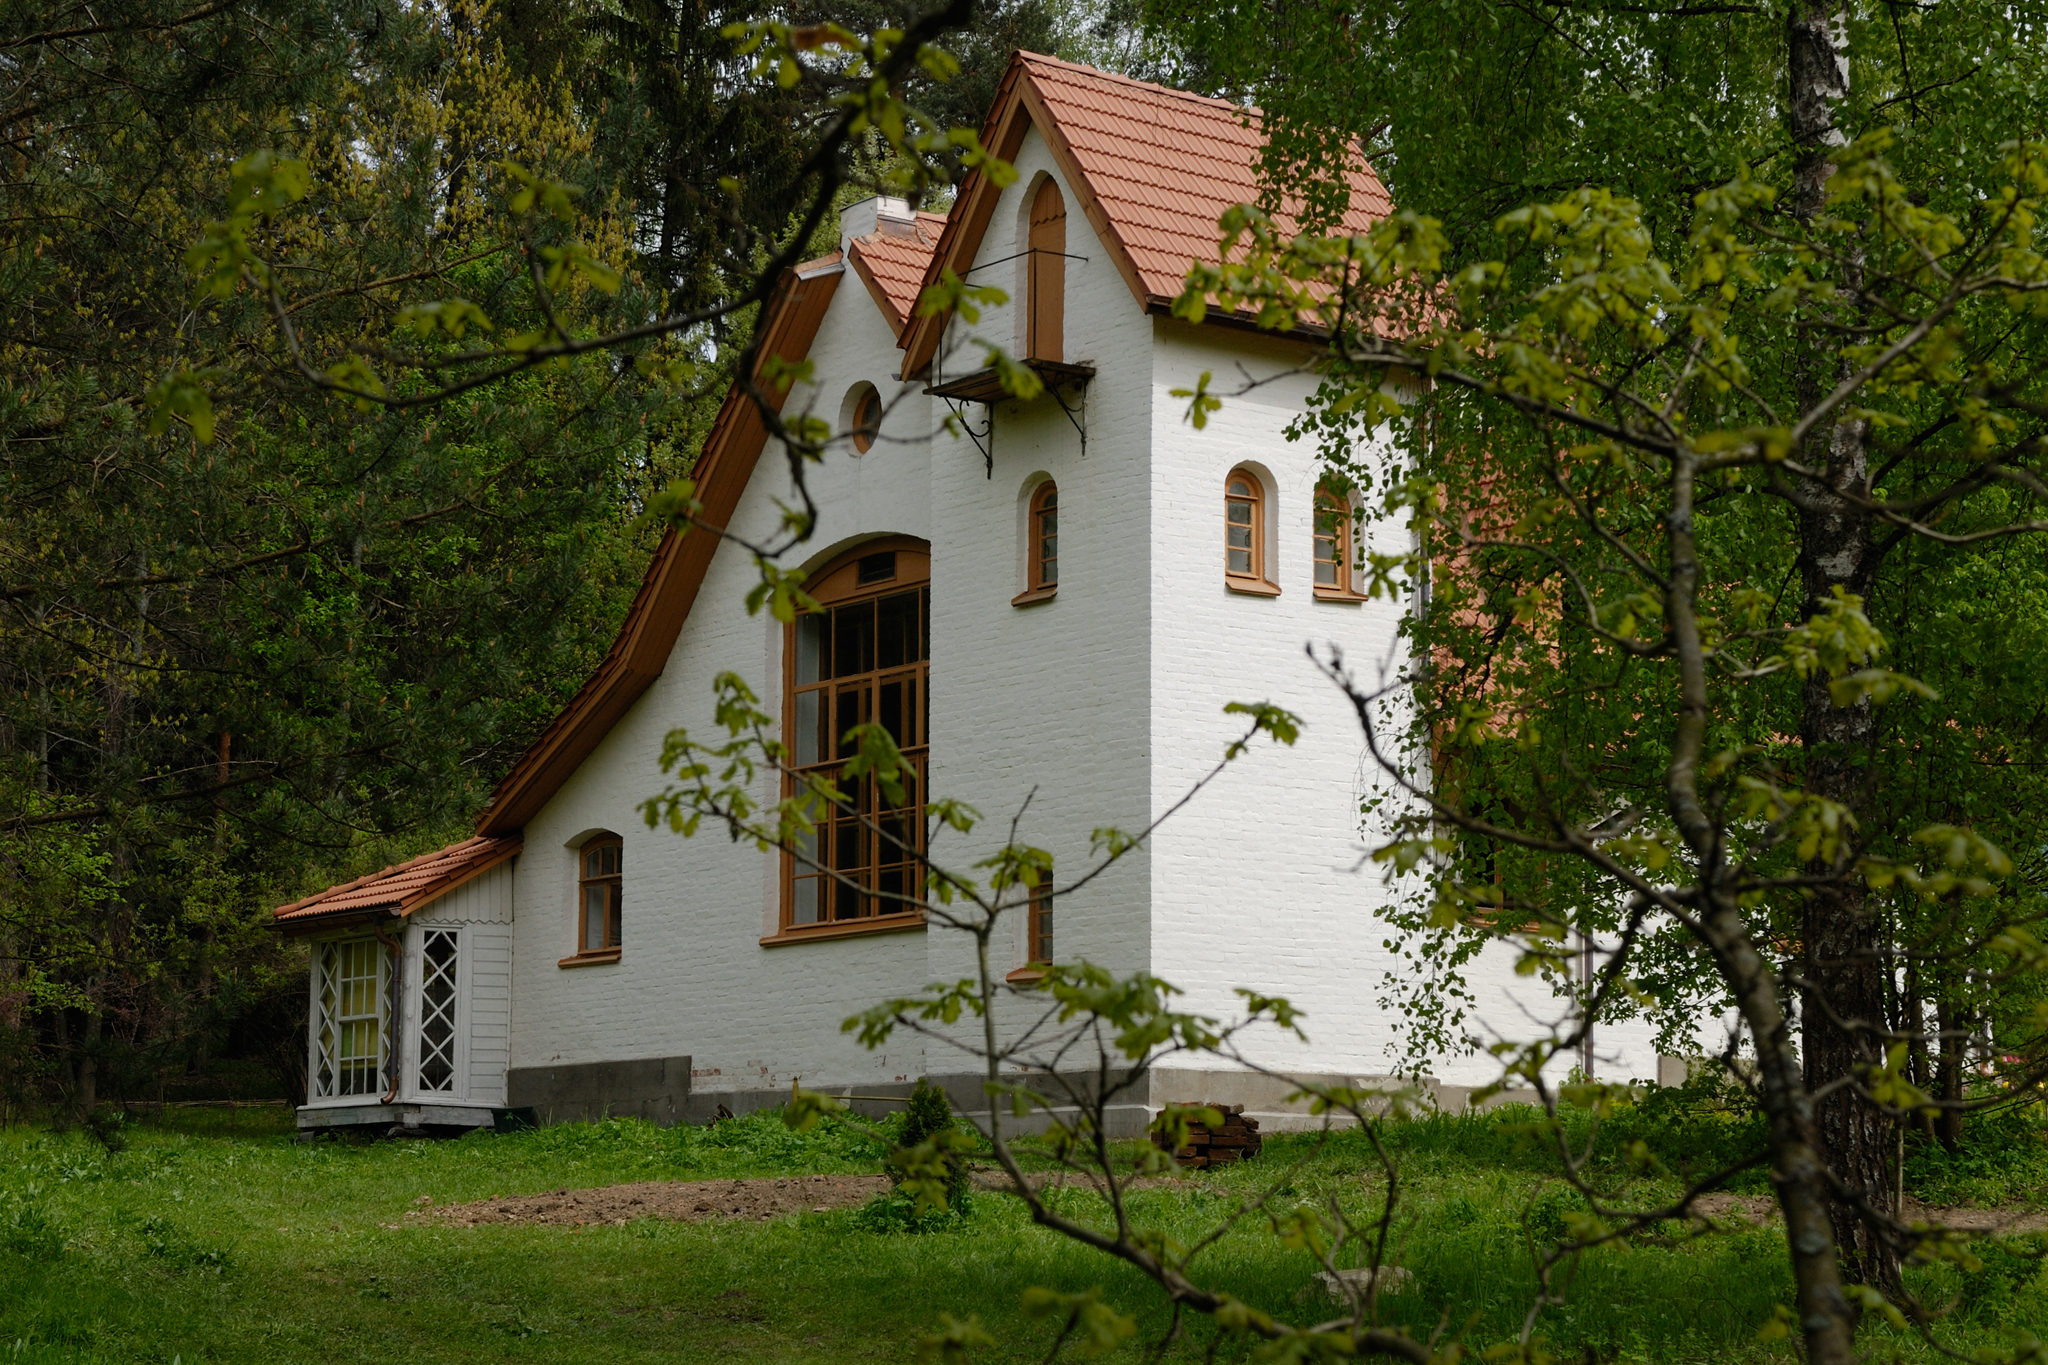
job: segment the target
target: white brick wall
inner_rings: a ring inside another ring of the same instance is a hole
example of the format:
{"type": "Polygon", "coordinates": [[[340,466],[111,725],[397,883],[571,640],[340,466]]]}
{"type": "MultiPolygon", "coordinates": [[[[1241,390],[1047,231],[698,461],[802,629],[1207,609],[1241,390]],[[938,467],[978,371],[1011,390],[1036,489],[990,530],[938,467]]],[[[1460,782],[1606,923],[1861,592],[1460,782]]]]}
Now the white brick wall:
{"type": "MultiPolygon", "coordinates": [[[[1241,366],[1262,378],[1301,363],[1302,348],[1239,331],[1192,328],[1143,313],[1063,181],[1070,212],[1064,355],[1099,371],[1087,393],[1088,451],[1053,402],[998,405],[993,478],[970,442],[939,430],[945,407],[894,378],[902,356],[859,279],[844,277],[813,347],[814,381],[791,399],[836,423],[848,388],[870,381],[888,402],[882,437],[864,457],[838,447],[808,475],[822,513],[813,564],[868,536],[901,532],[930,540],[933,558],[933,791],[977,805],[986,821],[971,837],[943,836],[935,852],[961,866],[996,846],[1028,793],[1021,837],[1053,852],[1063,879],[1086,862],[1090,830],[1108,824],[1136,831],[1180,796],[1242,726],[1221,712],[1228,700],[1274,700],[1307,719],[1301,744],[1287,752],[1263,743],[1139,854],[1057,910],[1059,956],[1090,958],[1120,973],[1149,969],[1184,987],[1195,1008],[1228,1013],[1236,985],[1288,994],[1308,1012],[1311,1046],[1260,1040],[1264,1060],[1301,1071],[1385,1073],[1395,1021],[1381,1009],[1385,888],[1357,864],[1367,845],[1357,811],[1367,766],[1348,705],[1303,656],[1305,643],[1338,641],[1362,673],[1395,650],[1399,606],[1317,603],[1310,593],[1312,450],[1279,435],[1313,383],[1300,375],[1232,400],[1197,433],[1169,393],[1208,368],[1227,390],[1241,366]],[[1229,468],[1249,458],[1272,473],[1279,599],[1234,596],[1222,588],[1222,484],[1229,468]],[[1029,481],[1049,473],[1061,488],[1060,588],[1055,600],[1020,609],[1019,497],[1029,481]]],[[[733,669],[779,714],[781,627],[742,608],[755,567],[731,545],[720,548],[667,669],[529,827],[516,871],[511,1065],[690,1055],[698,1092],[886,1082],[961,1066],[906,1039],[873,1056],[839,1033],[839,1021],[882,998],[969,971],[969,942],[943,931],[762,948],[775,922],[775,861],[709,827],[691,841],[645,827],[637,806],[664,784],[656,762],[665,731],[684,724],[711,736],[712,678],[733,669]],[[560,969],[573,944],[574,847],[598,829],[624,836],[624,951],[617,965],[560,969]]],[[[979,258],[996,263],[1020,249],[1018,200],[1058,167],[1035,131],[1017,155],[1019,178],[996,209],[979,258]]],[[[791,489],[781,449],[770,444],[735,517],[743,533],[768,536],[791,489]]],[[[1492,958],[1481,969],[1491,1000],[1522,999],[1530,987],[1492,958]]],[[[1014,347],[1015,308],[987,310],[976,331],[1014,347]]],[[[1015,290],[1016,267],[998,264],[970,277],[1015,290]]],[[[1444,1079],[1482,1079],[1484,1066],[1446,1059],[1444,1079]]],[[[971,347],[945,364],[955,376],[980,364],[971,347]]],[[[1023,961],[1021,936],[1004,946],[1004,968],[1023,961]]]]}

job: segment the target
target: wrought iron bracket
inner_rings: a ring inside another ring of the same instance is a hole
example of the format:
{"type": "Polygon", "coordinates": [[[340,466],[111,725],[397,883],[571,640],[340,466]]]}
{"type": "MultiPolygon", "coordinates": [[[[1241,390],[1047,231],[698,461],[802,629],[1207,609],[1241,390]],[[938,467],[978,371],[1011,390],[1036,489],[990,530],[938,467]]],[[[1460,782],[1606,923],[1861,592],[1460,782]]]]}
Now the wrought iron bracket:
{"type": "Polygon", "coordinates": [[[957,400],[949,395],[941,395],[956,418],[960,427],[984,456],[987,479],[992,480],[993,470],[993,424],[994,402],[982,403],[985,415],[983,430],[977,433],[967,419],[965,413],[966,404],[974,400],[957,400]]]}
{"type": "Polygon", "coordinates": [[[1088,437],[1087,422],[1087,382],[1084,378],[1080,383],[1080,393],[1078,410],[1067,403],[1058,384],[1048,384],[1048,390],[1077,432],[1080,443],[1080,454],[1084,460],[1087,456],[1088,437]]]}

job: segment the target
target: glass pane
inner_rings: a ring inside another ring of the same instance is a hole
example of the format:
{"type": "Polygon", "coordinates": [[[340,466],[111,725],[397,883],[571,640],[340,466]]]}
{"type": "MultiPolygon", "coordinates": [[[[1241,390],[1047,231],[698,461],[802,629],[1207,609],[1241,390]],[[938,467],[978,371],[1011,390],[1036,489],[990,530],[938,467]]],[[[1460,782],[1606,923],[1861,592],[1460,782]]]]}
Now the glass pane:
{"type": "Polygon", "coordinates": [[[831,614],[820,612],[799,617],[796,623],[796,681],[801,684],[822,681],[826,676],[825,669],[830,657],[831,614]]]}
{"type": "Polygon", "coordinates": [[[604,940],[606,903],[605,886],[601,883],[588,885],[584,889],[585,895],[581,947],[582,951],[597,951],[606,946],[604,940]]]}
{"type": "Polygon", "coordinates": [[[930,588],[920,590],[920,645],[917,657],[922,661],[930,659],[930,621],[931,609],[930,588]]]}
{"type": "Polygon", "coordinates": [[[1247,481],[1241,478],[1231,480],[1228,491],[1231,496],[1241,498],[1251,498],[1252,490],[1247,481]]]}
{"type": "Polygon", "coordinates": [[[1337,566],[1334,562],[1323,559],[1319,553],[1315,568],[1315,581],[1318,585],[1335,586],[1338,582],[1337,566]]]}
{"type": "Polygon", "coordinates": [[[617,875],[621,872],[622,856],[622,844],[608,844],[602,850],[604,871],[606,875],[617,875]]]}
{"type": "Polygon", "coordinates": [[[583,874],[585,878],[593,878],[602,875],[600,851],[594,847],[586,850],[584,862],[585,869],[583,874]]]}
{"type": "Polygon", "coordinates": [[[793,922],[797,924],[809,924],[817,922],[820,912],[822,881],[815,877],[798,877],[793,886],[793,922]]]}
{"type": "Polygon", "coordinates": [[[822,689],[797,693],[796,704],[795,732],[793,738],[794,762],[799,767],[808,766],[823,761],[826,749],[822,731],[824,717],[821,703],[825,693],[822,689]]]}
{"type": "Polygon", "coordinates": [[[1249,552],[1232,548],[1228,553],[1227,560],[1228,571],[1233,574],[1248,575],[1252,573],[1251,557],[1249,552]]]}
{"type": "Polygon", "coordinates": [[[866,713],[867,688],[860,686],[841,688],[835,695],[836,713],[833,719],[832,741],[839,757],[851,757],[856,751],[856,746],[848,743],[846,736],[851,729],[866,722],[868,718],[866,713]]]}
{"type": "Polygon", "coordinates": [[[1250,527],[1252,521],[1252,509],[1250,504],[1245,502],[1231,501],[1227,503],[1227,520],[1234,526],[1250,527]]]}
{"type": "Polygon", "coordinates": [[[877,712],[877,720],[890,734],[900,748],[911,747],[914,743],[907,728],[907,722],[914,721],[914,717],[906,714],[910,709],[908,705],[914,686],[914,679],[897,679],[880,684],[877,712]]]}
{"type": "Polygon", "coordinates": [[[870,601],[839,608],[833,612],[833,673],[837,678],[873,671],[874,665],[874,603],[870,601]]]}
{"type": "Polygon", "coordinates": [[[919,641],[919,593],[909,592],[883,598],[879,604],[879,621],[876,666],[883,669],[898,667],[915,660],[919,641]]]}
{"type": "Polygon", "coordinates": [[[605,946],[611,948],[616,948],[622,946],[622,915],[621,888],[615,883],[611,888],[609,912],[607,920],[605,946]]]}

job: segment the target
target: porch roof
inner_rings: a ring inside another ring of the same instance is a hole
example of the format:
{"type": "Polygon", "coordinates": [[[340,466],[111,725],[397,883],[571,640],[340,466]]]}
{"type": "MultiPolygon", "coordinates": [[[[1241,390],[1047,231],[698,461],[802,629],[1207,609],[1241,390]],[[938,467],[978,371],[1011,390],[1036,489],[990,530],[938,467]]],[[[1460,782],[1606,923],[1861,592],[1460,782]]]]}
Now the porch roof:
{"type": "Polygon", "coordinates": [[[478,836],[330,888],[276,909],[274,915],[280,926],[293,926],[333,917],[362,915],[382,910],[391,916],[403,916],[505,861],[521,851],[521,837],[513,836],[478,836]]]}

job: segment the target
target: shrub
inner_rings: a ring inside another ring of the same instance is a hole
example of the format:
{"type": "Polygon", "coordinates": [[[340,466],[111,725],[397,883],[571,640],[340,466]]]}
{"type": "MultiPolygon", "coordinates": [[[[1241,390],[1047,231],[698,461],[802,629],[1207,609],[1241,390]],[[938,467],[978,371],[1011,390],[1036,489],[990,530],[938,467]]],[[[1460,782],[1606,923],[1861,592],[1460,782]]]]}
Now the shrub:
{"type": "Polygon", "coordinates": [[[889,1156],[890,1178],[899,1186],[912,1177],[927,1176],[935,1164],[943,1174],[945,1202],[948,1208],[962,1207],[967,1197],[969,1181],[967,1154],[975,1142],[961,1129],[943,1089],[920,1077],[909,1100],[897,1149],[889,1156]]]}

